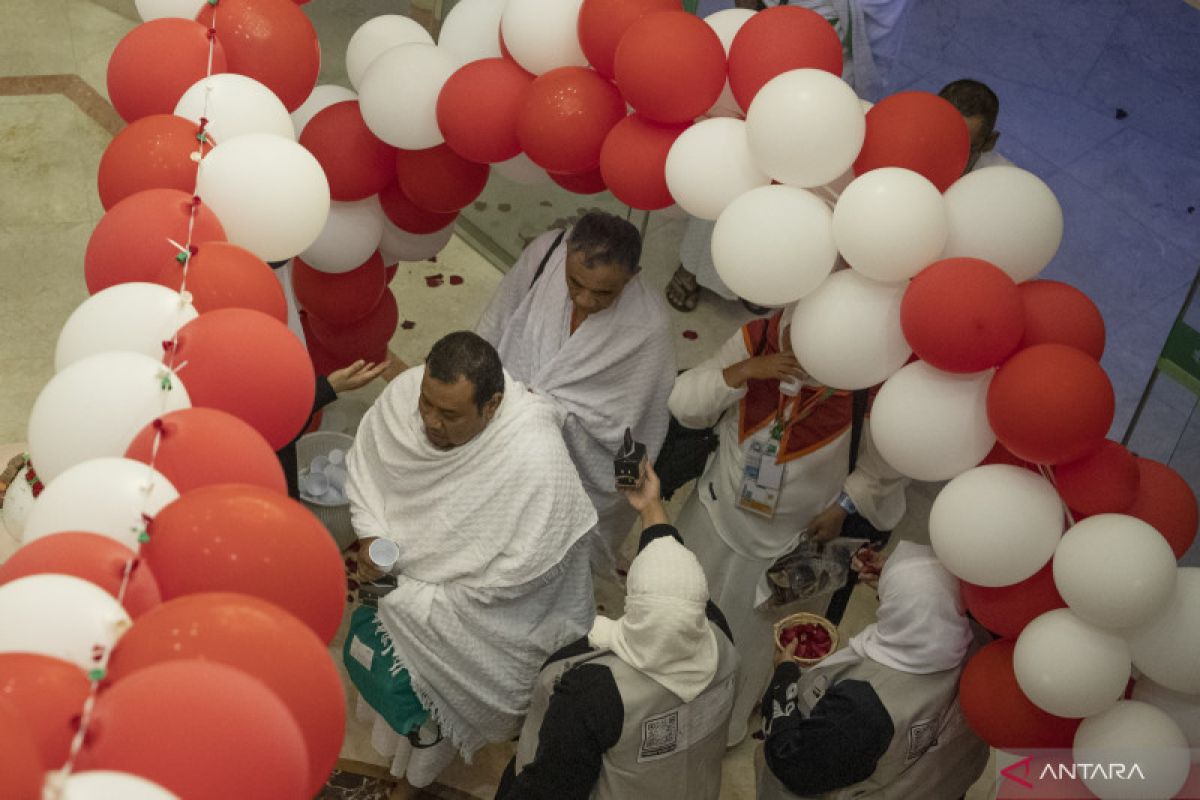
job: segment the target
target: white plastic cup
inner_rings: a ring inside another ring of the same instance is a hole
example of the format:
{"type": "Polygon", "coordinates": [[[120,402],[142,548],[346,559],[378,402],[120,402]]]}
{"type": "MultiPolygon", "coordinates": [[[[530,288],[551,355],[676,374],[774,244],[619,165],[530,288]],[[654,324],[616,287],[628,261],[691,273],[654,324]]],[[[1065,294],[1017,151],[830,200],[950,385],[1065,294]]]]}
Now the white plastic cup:
{"type": "Polygon", "coordinates": [[[330,465],[340,465],[344,463],[346,452],[343,450],[336,448],[329,451],[326,457],[330,465]]]}
{"type": "Polygon", "coordinates": [[[783,396],[794,397],[799,395],[803,385],[803,381],[799,378],[793,378],[786,381],[781,380],[779,384],[779,391],[783,396]]]}
{"type": "Polygon", "coordinates": [[[301,476],[299,480],[301,489],[304,495],[316,499],[320,498],[330,489],[330,482],[328,478],[323,472],[311,471],[309,473],[301,476]]]}
{"type": "Polygon", "coordinates": [[[368,548],[368,556],[371,562],[384,573],[391,574],[395,569],[400,557],[400,550],[397,544],[390,539],[378,538],[371,542],[368,548]]]}

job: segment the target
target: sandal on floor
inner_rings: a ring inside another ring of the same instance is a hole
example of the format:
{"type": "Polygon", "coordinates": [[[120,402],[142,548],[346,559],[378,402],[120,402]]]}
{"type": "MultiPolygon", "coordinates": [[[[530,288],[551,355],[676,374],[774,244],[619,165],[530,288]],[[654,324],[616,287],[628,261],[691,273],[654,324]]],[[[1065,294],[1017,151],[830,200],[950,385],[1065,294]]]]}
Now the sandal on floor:
{"type": "Polygon", "coordinates": [[[696,280],[695,275],[680,265],[674,273],[666,289],[666,298],[671,307],[678,311],[686,313],[694,310],[698,305],[701,289],[696,280]]]}

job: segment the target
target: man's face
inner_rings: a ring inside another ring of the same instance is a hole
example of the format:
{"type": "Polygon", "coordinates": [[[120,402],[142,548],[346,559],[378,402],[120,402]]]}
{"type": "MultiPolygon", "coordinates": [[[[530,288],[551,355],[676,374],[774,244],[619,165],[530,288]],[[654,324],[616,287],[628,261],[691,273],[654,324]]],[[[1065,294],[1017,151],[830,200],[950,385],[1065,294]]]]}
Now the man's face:
{"type": "Polygon", "coordinates": [[[998,137],[998,133],[988,128],[986,119],[980,115],[964,117],[970,137],[970,148],[968,161],[964,173],[968,173],[976,164],[983,153],[992,150],[998,137]]]}
{"type": "Polygon", "coordinates": [[[466,444],[484,429],[493,416],[501,398],[498,393],[479,411],[474,400],[474,385],[461,375],[455,383],[447,383],[436,380],[426,372],[422,380],[418,408],[427,438],[435,448],[447,450],[466,444]]]}
{"type": "Polygon", "coordinates": [[[632,276],[625,268],[618,264],[601,262],[589,267],[585,265],[585,253],[569,249],[566,260],[566,275],[568,295],[576,309],[585,317],[600,312],[611,306],[619,297],[621,292],[632,276]]]}

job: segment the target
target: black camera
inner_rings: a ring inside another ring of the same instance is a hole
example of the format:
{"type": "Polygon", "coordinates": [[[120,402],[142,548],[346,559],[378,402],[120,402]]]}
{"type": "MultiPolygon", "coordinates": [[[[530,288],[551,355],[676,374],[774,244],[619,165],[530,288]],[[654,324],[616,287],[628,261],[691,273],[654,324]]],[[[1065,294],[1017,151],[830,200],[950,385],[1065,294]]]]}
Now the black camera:
{"type": "Polygon", "coordinates": [[[622,448],[614,460],[614,467],[616,486],[620,488],[635,488],[639,485],[641,474],[641,463],[645,459],[647,451],[645,445],[634,440],[630,428],[625,429],[622,448]]]}

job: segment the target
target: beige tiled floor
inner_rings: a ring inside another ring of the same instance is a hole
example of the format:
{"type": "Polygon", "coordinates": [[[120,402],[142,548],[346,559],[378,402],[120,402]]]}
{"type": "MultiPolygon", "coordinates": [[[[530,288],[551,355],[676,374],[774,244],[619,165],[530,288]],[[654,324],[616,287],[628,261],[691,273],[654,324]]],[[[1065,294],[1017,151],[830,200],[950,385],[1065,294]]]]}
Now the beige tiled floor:
{"type": "MultiPolygon", "coordinates": [[[[0,96],[0,457],[0,464],[25,438],[26,418],[39,390],[51,376],[56,335],[69,313],[86,297],[82,265],[89,234],[102,213],[95,189],[96,168],[110,135],[63,95],[0,96]]],[[[0,76],[78,74],[103,96],[106,61],[117,41],[137,23],[131,0],[4,0],[5,22],[0,28],[0,76]]],[[[416,325],[397,331],[392,347],[408,362],[420,361],[435,339],[452,329],[472,327],[501,273],[457,237],[435,261],[403,265],[393,283],[403,317],[416,325]],[[435,273],[462,275],[464,283],[429,288],[423,277],[435,273]]],[[[306,7],[316,21],[325,51],[322,80],[342,83],[342,50],[358,19],[397,11],[378,0],[318,1],[306,7]]],[[[693,365],[734,329],[746,315],[740,306],[707,299],[693,315],[672,315],[680,367],[693,365]],[[679,335],[690,328],[700,334],[694,342],[679,335]]],[[[661,288],[674,268],[681,222],[657,213],[650,219],[645,260],[647,279],[661,288]]],[[[501,745],[484,752],[473,767],[458,764],[443,776],[443,782],[479,798],[488,798],[511,748],[501,745]]],[[[747,741],[727,754],[722,799],[745,800],[754,796],[752,770],[754,743],[747,741]]],[[[902,537],[921,539],[933,487],[915,487],[911,497],[912,511],[900,530],[902,537]]],[[[858,590],[842,629],[846,635],[858,631],[872,619],[875,604],[873,592],[858,590]]],[[[364,732],[352,720],[343,755],[357,761],[378,762],[364,739],[364,732]]],[[[540,202],[531,204],[541,215],[590,205],[567,195],[549,209],[540,202]]],[[[599,592],[608,614],[617,612],[620,594],[611,586],[599,592]]],[[[367,387],[348,402],[369,402],[379,387],[367,387]]],[[[0,560],[16,545],[0,534],[0,560]]],[[[550,221],[530,217],[531,227],[550,221]]],[[[969,796],[985,797],[983,786],[969,796]]]]}

